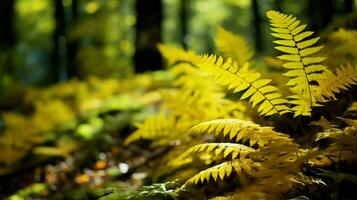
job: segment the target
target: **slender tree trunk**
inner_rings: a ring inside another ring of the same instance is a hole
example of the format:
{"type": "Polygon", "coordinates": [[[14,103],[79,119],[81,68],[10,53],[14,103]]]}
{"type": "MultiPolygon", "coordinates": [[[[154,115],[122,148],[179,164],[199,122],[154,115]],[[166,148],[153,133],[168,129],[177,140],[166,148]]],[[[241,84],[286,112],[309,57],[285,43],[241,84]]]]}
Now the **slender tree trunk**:
{"type": "Polygon", "coordinates": [[[276,11],[283,12],[282,8],[283,10],[282,3],[284,1],[277,0],[279,1],[274,1],[274,6],[276,11]]]}
{"type": "Polygon", "coordinates": [[[51,69],[49,71],[49,81],[53,83],[66,78],[66,50],[67,52],[66,43],[66,23],[65,19],[64,6],[62,0],[54,0],[55,10],[54,16],[55,20],[55,28],[53,38],[54,42],[53,61],[53,65],[51,69]]]}
{"type": "Polygon", "coordinates": [[[353,12],[354,4],[354,0],[345,0],[344,3],[344,13],[346,14],[351,13],[353,12]]]}
{"type": "MultiPolygon", "coordinates": [[[[68,77],[79,77],[81,76],[80,72],[78,68],[78,64],[76,61],[77,52],[78,52],[79,43],[78,39],[69,37],[68,44],[68,52],[67,56],[68,60],[68,77]]],[[[71,15],[72,13],[71,23],[70,25],[72,30],[78,24],[79,8],[79,0],[72,0],[71,15]]]]}
{"type": "Polygon", "coordinates": [[[15,32],[14,27],[14,8],[15,0],[0,0],[0,52],[5,53],[7,54],[0,61],[0,74],[10,74],[14,72],[14,69],[12,55],[12,48],[14,47],[16,40],[15,32]]]}
{"type": "Polygon", "coordinates": [[[187,44],[186,37],[188,33],[188,21],[189,5],[189,1],[185,0],[181,0],[180,18],[181,26],[181,43],[184,49],[187,49],[187,44]]]}
{"type": "Polygon", "coordinates": [[[310,2],[310,7],[309,5],[310,10],[309,12],[310,14],[312,30],[317,31],[321,31],[332,21],[332,17],[334,13],[334,0],[312,0],[308,2],[310,2]]]}
{"type": "Polygon", "coordinates": [[[261,26],[261,20],[262,22],[259,12],[259,7],[258,0],[252,0],[252,8],[254,19],[254,35],[255,41],[256,51],[259,51],[258,52],[262,50],[262,42],[261,33],[261,29],[260,24],[261,26]]]}
{"type": "Polygon", "coordinates": [[[158,52],[157,45],[161,40],[161,31],[162,9],[162,4],[161,0],[137,0],[136,3],[137,18],[136,29],[136,44],[135,42],[136,49],[134,57],[135,67],[135,72],[142,72],[152,70],[157,70],[162,68],[162,59],[160,53],[158,52]]]}

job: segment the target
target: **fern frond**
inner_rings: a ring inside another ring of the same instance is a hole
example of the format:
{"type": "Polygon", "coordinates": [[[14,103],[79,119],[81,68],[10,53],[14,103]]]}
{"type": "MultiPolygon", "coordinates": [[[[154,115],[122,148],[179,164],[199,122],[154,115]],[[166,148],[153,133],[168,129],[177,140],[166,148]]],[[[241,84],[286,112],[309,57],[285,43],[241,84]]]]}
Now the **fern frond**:
{"type": "Polygon", "coordinates": [[[239,157],[241,158],[245,158],[248,153],[255,151],[255,149],[246,146],[241,144],[229,143],[204,143],[206,144],[201,144],[194,146],[190,148],[182,154],[176,159],[172,162],[174,166],[176,162],[177,163],[180,163],[181,160],[185,160],[186,158],[198,153],[205,152],[213,154],[217,156],[223,155],[223,158],[230,156],[231,159],[235,159],[239,157]]]}
{"type": "Polygon", "coordinates": [[[202,101],[202,97],[200,93],[195,91],[194,92],[183,90],[161,90],[160,93],[163,100],[162,108],[170,110],[170,111],[178,116],[183,117],[187,117],[191,119],[202,119],[205,115],[206,112],[210,112],[210,110],[204,109],[206,108],[202,106],[203,102],[202,101]],[[196,110],[194,109],[192,108],[196,108],[196,110]]]}
{"type": "Polygon", "coordinates": [[[321,93],[320,100],[321,101],[327,100],[329,99],[336,100],[335,94],[341,92],[341,90],[346,90],[353,85],[357,84],[357,65],[355,66],[350,65],[352,64],[348,64],[347,67],[341,66],[341,68],[336,70],[336,75],[334,74],[330,71],[327,72],[326,75],[325,79],[320,82],[321,93]]]}
{"type": "Polygon", "coordinates": [[[357,119],[353,119],[347,118],[337,117],[344,122],[349,126],[345,128],[349,128],[349,127],[353,129],[357,130],[357,119]]]}
{"type": "Polygon", "coordinates": [[[261,127],[260,125],[256,124],[251,121],[240,120],[236,119],[219,119],[203,122],[192,127],[191,132],[200,134],[205,133],[212,133],[217,136],[219,135],[228,136],[232,140],[235,138],[236,141],[240,141],[244,142],[249,141],[249,146],[252,146],[256,144],[260,147],[265,145],[273,141],[290,141],[291,139],[284,135],[273,130],[272,131],[272,127],[261,127]]]}
{"type": "Polygon", "coordinates": [[[356,161],[357,157],[355,153],[357,150],[357,120],[342,118],[341,119],[349,125],[342,130],[335,128],[327,130],[317,134],[315,141],[326,138],[332,139],[332,143],[325,149],[321,151],[322,150],[316,152],[320,154],[316,154],[310,158],[315,165],[323,166],[327,166],[333,162],[350,161],[356,161]]]}
{"type": "Polygon", "coordinates": [[[137,130],[130,135],[125,141],[126,145],[140,139],[150,139],[159,144],[161,140],[166,140],[174,139],[171,137],[177,137],[179,132],[183,135],[192,125],[192,124],[181,119],[177,119],[175,115],[170,114],[168,115],[161,111],[158,115],[147,117],[144,122],[136,124],[137,130]]]}
{"type": "Polygon", "coordinates": [[[222,27],[218,27],[216,31],[216,34],[215,43],[218,50],[221,53],[227,58],[231,57],[233,61],[237,62],[238,65],[241,66],[248,62],[252,59],[254,53],[253,52],[246,42],[243,37],[234,34],[226,30],[222,27]]]}
{"type": "Polygon", "coordinates": [[[235,160],[231,161],[227,161],[204,170],[194,176],[188,180],[185,184],[195,184],[195,185],[201,182],[202,183],[205,181],[209,182],[210,178],[212,177],[214,181],[217,181],[219,177],[222,180],[227,177],[229,177],[232,173],[234,170],[238,175],[242,170],[242,168],[238,160],[235,160]]]}
{"type": "Polygon", "coordinates": [[[249,69],[248,64],[246,64],[241,68],[234,62],[230,58],[224,61],[222,57],[217,57],[213,55],[209,56],[201,56],[201,60],[197,64],[198,67],[204,69],[215,77],[219,84],[226,86],[230,89],[234,90],[234,93],[240,92],[246,90],[242,95],[241,99],[245,99],[249,98],[249,102],[252,103],[253,108],[259,104],[258,111],[261,115],[269,116],[270,115],[277,114],[281,115],[288,112],[288,108],[285,104],[288,102],[284,99],[280,98],[282,96],[277,92],[277,88],[268,84],[272,81],[269,79],[258,79],[261,75],[253,70],[249,69]]]}
{"type": "Polygon", "coordinates": [[[322,116],[319,121],[313,121],[308,124],[314,126],[319,126],[325,130],[331,129],[337,127],[337,126],[333,124],[325,118],[322,116]]]}
{"type": "Polygon", "coordinates": [[[215,88],[210,88],[209,84],[207,84],[207,88],[204,88],[195,90],[187,89],[169,90],[165,90],[161,91],[161,96],[163,100],[162,108],[168,109],[172,113],[182,118],[186,118],[191,119],[192,122],[197,121],[199,122],[206,119],[213,119],[219,117],[223,117],[222,115],[228,113],[230,105],[225,102],[229,100],[224,99],[225,96],[224,93],[218,90],[212,90],[215,88]]]}
{"type": "MultiPolygon", "coordinates": [[[[357,63],[357,52],[355,48],[357,45],[357,31],[354,29],[344,29],[339,27],[329,32],[322,31],[325,32],[324,45],[325,47],[322,49],[321,54],[327,57],[324,63],[328,63],[329,69],[333,69],[340,68],[341,64],[352,63],[357,63]]],[[[323,38],[322,34],[320,34],[323,38]]]]}
{"type": "Polygon", "coordinates": [[[328,138],[332,139],[336,139],[345,133],[340,129],[336,128],[331,128],[326,130],[325,130],[321,132],[318,132],[315,137],[315,141],[317,141],[328,138]]]}
{"type": "Polygon", "coordinates": [[[307,25],[301,25],[299,20],[291,15],[287,15],[274,11],[268,11],[267,16],[270,20],[274,37],[279,39],[273,42],[279,46],[274,47],[285,54],[277,57],[287,62],[282,65],[289,70],[284,75],[288,76],[290,79],[286,85],[290,87],[291,92],[295,94],[290,98],[294,99],[290,103],[297,105],[292,108],[296,116],[300,115],[309,116],[311,111],[311,106],[319,106],[315,100],[319,93],[319,88],[318,86],[324,77],[324,72],[328,69],[320,63],[326,58],[322,57],[315,57],[313,55],[321,50],[324,46],[315,46],[319,39],[319,37],[316,38],[306,39],[314,33],[310,31],[304,31],[307,25]]]}
{"type": "Polygon", "coordinates": [[[297,173],[299,174],[291,179],[291,180],[297,184],[298,184],[304,187],[309,187],[310,190],[311,188],[312,187],[321,186],[326,187],[327,185],[322,179],[310,176],[307,176],[301,173],[297,173]]]}
{"type": "Polygon", "coordinates": [[[167,61],[169,66],[176,64],[180,62],[194,63],[200,59],[201,58],[192,51],[186,51],[180,48],[171,47],[166,45],[160,44],[158,46],[159,50],[162,55],[167,61]]]}
{"type": "Polygon", "coordinates": [[[351,106],[347,108],[347,112],[350,113],[357,113],[357,101],[354,101],[351,106]]]}

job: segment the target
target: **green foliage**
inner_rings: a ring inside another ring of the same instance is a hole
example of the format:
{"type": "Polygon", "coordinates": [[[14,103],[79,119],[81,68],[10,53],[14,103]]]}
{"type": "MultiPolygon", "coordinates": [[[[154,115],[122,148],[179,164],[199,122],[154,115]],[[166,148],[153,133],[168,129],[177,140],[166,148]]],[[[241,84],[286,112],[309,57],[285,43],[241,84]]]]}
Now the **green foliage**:
{"type": "Polygon", "coordinates": [[[43,195],[47,193],[49,188],[48,189],[48,185],[41,183],[36,183],[29,186],[18,191],[14,194],[9,197],[8,200],[21,200],[25,199],[30,196],[35,195],[41,196],[41,194],[43,195]]]}

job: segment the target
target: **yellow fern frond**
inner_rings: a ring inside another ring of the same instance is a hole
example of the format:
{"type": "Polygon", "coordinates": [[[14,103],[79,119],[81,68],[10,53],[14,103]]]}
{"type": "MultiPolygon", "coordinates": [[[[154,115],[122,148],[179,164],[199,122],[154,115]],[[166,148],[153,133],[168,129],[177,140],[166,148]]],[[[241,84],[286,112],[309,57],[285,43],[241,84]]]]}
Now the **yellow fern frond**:
{"type": "Polygon", "coordinates": [[[296,116],[300,115],[309,116],[311,111],[311,106],[318,106],[316,99],[319,93],[319,89],[318,84],[324,79],[324,75],[323,75],[327,68],[320,63],[326,58],[322,57],[315,57],[313,55],[321,50],[324,46],[315,46],[319,39],[319,37],[316,38],[306,39],[314,33],[310,31],[304,31],[307,25],[301,25],[299,20],[291,15],[287,15],[274,11],[268,11],[267,16],[270,20],[272,28],[271,29],[274,33],[271,34],[278,39],[273,42],[279,46],[274,47],[285,54],[277,57],[287,62],[282,65],[289,70],[284,75],[288,76],[290,79],[286,85],[290,87],[291,92],[295,94],[290,98],[294,99],[290,103],[297,105],[292,108],[296,116]]]}
{"type": "Polygon", "coordinates": [[[325,32],[326,37],[324,41],[324,47],[321,52],[322,55],[326,55],[327,59],[323,62],[328,64],[330,69],[335,69],[341,66],[341,64],[352,63],[357,63],[357,52],[355,48],[357,45],[357,31],[352,29],[344,29],[339,27],[339,29],[334,31],[325,32]]]}
{"type": "Polygon", "coordinates": [[[321,132],[316,133],[315,137],[315,141],[317,141],[328,138],[333,139],[335,139],[339,137],[344,134],[343,130],[336,128],[329,128],[331,129],[327,129],[321,132]]]}
{"type": "Polygon", "coordinates": [[[231,57],[231,58],[241,66],[248,62],[252,59],[254,53],[253,52],[246,42],[243,37],[234,34],[228,31],[221,27],[217,27],[216,34],[215,43],[218,50],[221,53],[227,58],[231,57]]]}
{"type": "Polygon", "coordinates": [[[313,121],[308,124],[314,126],[319,126],[325,130],[331,129],[337,127],[337,126],[333,124],[325,118],[322,116],[319,121],[313,121]]]}
{"type": "Polygon", "coordinates": [[[146,118],[144,122],[136,124],[137,130],[133,133],[125,140],[125,144],[128,144],[140,139],[150,139],[159,144],[161,140],[168,141],[173,140],[173,137],[178,137],[179,133],[183,134],[193,125],[190,123],[176,118],[176,116],[171,114],[168,115],[163,112],[161,112],[157,115],[146,118]]]}
{"type": "Polygon", "coordinates": [[[278,114],[283,115],[281,114],[287,113],[289,108],[284,104],[288,102],[284,99],[280,98],[282,96],[277,92],[277,88],[268,84],[272,81],[269,79],[259,79],[260,74],[250,69],[247,64],[240,68],[237,64],[230,59],[224,61],[222,57],[217,57],[213,55],[211,56],[202,56],[200,61],[196,65],[201,68],[212,74],[221,85],[228,86],[228,88],[233,90],[234,93],[240,92],[246,90],[241,97],[241,99],[245,99],[249,98],[249,102],[252,103],[253,108],[259,104],[258,111],[261,115],[270,116],[268,115],[278,114]]]}
{"type": "Polygon", "coordinates": [[[201,144],[194,146],[190,148],[182,154],[176,159],[174,159],[178,162],[173,161],[173,163],[178,163],[186,158],[198,153],[203,152],[211,153],[217,156],[223,155],[223,158],[230,156],[231,159],[235,159],[239,157],[241,158],[245,158],[248,153],[255,151],[255,149],[246,146],[241,144],[229,143],[204,143],[206,144],[201,144]]]}
{"type": "Polygon", "coordinates": [[[349,162],[357,160],[357,157],[355,153],[357,150],[357,120],[340,118],[349,125],[342,130],[334,129],[317,134],[318,139],[322,137],[332,139],[333,142],[325,149],[321,153],[319,156],[326,157],[334,162],[348,161],[349,162]]]}
{"type": "Polygon", "coordinates": [[[183,117],[187,117],[191,119],[201,119],[205,116],[205,112],[209,112],[211,111],[205,109],[204,107],[200,106],[202,101],[202,97],[199,92],[194,92],[183,90],[161,90],[160,93],[163,100],[162,108],[167,109],[174,113],[178,116],[183,117]],[[192,109],[195,108],[197,109],[192,109]]]}
{"type": "Polygon", "coordinates": [[[212,177],[214,181],[217,181],[219,177],[222,180],[227,177],[229,177],[232,173],[234,170],[238,175],[242,170],[242,169],[238,160],[235,160],[231,161],[227,161],[220,164],[214,166],[202,171],[193,177],[189,179],[186,183],[193,184],[203,183],[205,181],[209,181],[211,177],[212,177]]]}
{"type": "Polygon", "coordinates": [[[208,119],[212,119],[223,116],[221,115],[226,114],[230,105],[225,104],[226,100],[223,92],[211,89],[208,83],[207,88],[197,89],[198,90],[185,89],[181,89],[163,90],[160,92],[163,100],[162,108],[169,110],[172,113],[183,118],[189,118],[192,122],[197,121],[208,119]],[[221,112],[226,111],[226,113],[221,112]]]}
{"type": "Polygon", "coordinates": [[[336,70],[336,75],[334,74],[330,71],[327,72],[326,75],[325,79],[320,82],[321,94],[319,100],[322,101],[329,99],[337,100],[336,99],[335,94],[341,92],[341,90],[346,90],[353,85],[357,84],[357,66],[353,66],[349,64],[348,63],[347,67],[341,66],[341,68],[336,70]]]}
{"type": "Polygon", "coordinates": [[[256,124],[251,121],[240,120],[236,119],[219,119],[203,122],[192,127],[191,132],[200,134],[205,133],[212,133],[218,136],[219,135],[228,136],[232,140],[235,138],[236,141],[240,141],[244,142],[249,141],[249,146],[252,146],[256,144],[260,147],[265,145],[270,142],[275,141],[290,141],[291,139],[284,135],[273,130],[272,131],[272,127],[261,127],[260,125],[256,124]]]}
{"type": "Polygon", "coordinates": [[[350,113],[352,113],[356,114],[357,112],[357,101],[354,101],[351,106],[347,108],[347,112],[350,113]]]}
{"type": "Polygon", "coordinates": [[[186,51],[180,48],[171,47],[166,45],[160,44],[158,46],[159,50],[164,58],[167,60],[169,66],[182,62],[194,63],[194,62],[199,60],[201,58],[192,51],[186,51]]]}

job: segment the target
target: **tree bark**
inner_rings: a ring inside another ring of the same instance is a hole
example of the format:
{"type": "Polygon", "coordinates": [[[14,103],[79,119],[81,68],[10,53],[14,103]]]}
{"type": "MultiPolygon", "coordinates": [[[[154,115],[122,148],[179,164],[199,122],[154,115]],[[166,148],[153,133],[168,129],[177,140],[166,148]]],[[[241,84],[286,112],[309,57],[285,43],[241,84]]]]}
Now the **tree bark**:
{"type": "MultiPolygon", "coordinates": [[[[80,72],[78,68],[78,64],[76,60],[76,58],[79,46],[79,42],[78,39],[69,37],[68,44],[68,52],[67,56],[68,62],[68,77],[71,78],[75,77],[79,77],[81,76],[80,72]]],[[[76,27],[78,23],[79,11],[79,0],[72,0],[71,14],[71,25],[70,23],[71,29],[72,29],[76,27]]]]}
{"type": "Polygon", "coordinates": [[[66,54],[67,49],[66,44],[66,28],[65,13],[65,9],[62,0],[54,0],[55,11],[54,15],[55,21],[55,26],[53,38],[54,45],[53,56],[53,61],[52,59],[53,65],[52,67],[49,71],[49,83],[53,83],[66,78],[66,54]]]}
{"type": "Polygon", "coordinates": [[[137,0],[136,3],[137,20],[136,27],[136,41],[135,43],[136,49],[134,57],[135,67],[135,72],[142,72],[162,69],[162,59],[160,54],[157,48],[157,44],[161,42],[161,31],[162,9],[162,4],[161,0],[137,0]]]}
{"type": "Polygon", "coordinates": [[[334,13],[334,0],[311,0],[310,3],[310,12],[309,10],[310,15],[312,30],[315,31],[321,31],[332,21],[332,17],[334,13]]]}
{"type": "Polygon", "coordinates": [[[15,0],[0,0],[0,28],[1,26],[0,33],[0,52],[5,53],[7,53],[6,54],[3,59],[4,60],[0,60],[1,64],[0,69],[3,72],[0,72],[2,74],[11,74],[14,70],[12,55],[12,48],[14,47],[16,40],[16,36],[14,28],[14,8],[15,0]]]}
{"type": "Polygon", "coordinates": [[[258,0],[252,0],[252,7],[254,23],[254,35],[255,41],[256,51],[259,51],[258,52],[262,50],[262,45],[261,30],[261,26],[260,28],[261,22],[261,18],[259,12],[259,7],[258,0]]]}
{"type": "Polygon", "coordinates": [[[344,3],[344,13],[346,14],[351,13],[353,12],[354,4],[354,0],[345,0],[344,3]]]}
{"type": "Polygon", "coordinates": [[[188,33],[188,25],[187,20],[188,22],[189,4],[188,6],[189,1],[185,0],[181,0],[180,18],[181,26],[181,43],[183,48],[186,49],[187,49],[187,44],[186,37],[188,33]]]}

